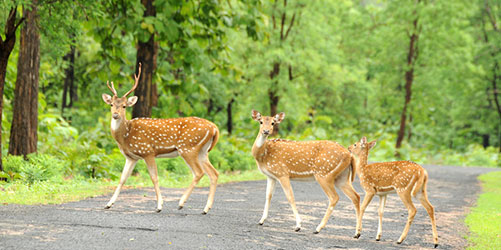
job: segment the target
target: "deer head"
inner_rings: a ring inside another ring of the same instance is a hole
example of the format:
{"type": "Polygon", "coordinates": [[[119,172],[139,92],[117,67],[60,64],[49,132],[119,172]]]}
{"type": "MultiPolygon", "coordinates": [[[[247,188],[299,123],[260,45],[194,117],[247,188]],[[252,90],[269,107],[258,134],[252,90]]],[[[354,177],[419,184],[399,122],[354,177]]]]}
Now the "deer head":
{"type": "Polygon", "coordinates": [[[262,116],[258,111],[254,110],[252,110],[252,118],[260,123],[260,127],[259,134],[266,138],[267,137],[271,134],[273,133],[273,126],[282,122],[285,116],[284,112],[279,113],[272,117],[268,116],[262,116]]]}
{"type": "Polygon", "coordinates": [[[127,98],[127,96],[135,90],[138,84],[141,72],[141,63],[139,63],[138,75],[134,74],[135,82],[132,88],[126,94],[119,98],[116,90],[115,90],[113,82],[111,82],[111,86],[108,80],[107,84],[108,88],[113,92],[113,96],[106,94],[102,94],[103,101],[107,104],[111,106],[112,120],[114,122],[120,122],[126,119],[125,112],[126,107],[130,107],[134,105],[137,101],[138,97],[134,96],[127,98]]]}
{"type": "Polygon", "coordinates": [[[372,141],[368,143],[367,140],[366,136],[362,137],[360,141],[348,147],[348,149],[352,155],[356,157],[356,158],[360,158],[361,156],[368,157],[369,150],[373,148],[376,144],[376,140],[372,141]]]}

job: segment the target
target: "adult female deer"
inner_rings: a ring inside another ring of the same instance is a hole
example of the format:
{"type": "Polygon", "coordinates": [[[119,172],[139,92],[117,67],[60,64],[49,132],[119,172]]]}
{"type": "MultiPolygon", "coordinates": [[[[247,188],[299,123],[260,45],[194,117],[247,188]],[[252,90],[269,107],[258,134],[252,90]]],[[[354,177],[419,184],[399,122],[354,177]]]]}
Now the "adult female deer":
{"type": "Polygon", "coordinates": [[[158,183],[157,168],[154,158],[161,157],[173,158],[180,155],[191,169],[193,176],[192,182],[179,201],[180,210],[205,172],[210,177],[210,188],[207,203],[203,211],[204,215],[212,208],[218,177],[218,172],[209,161],[208,154],[218,141],[219,131],[216,125],[209,121],[196,117],[164,119],[138,118],[126,120],[126,108],[134,105],[138,98],[134,96],[126,98],[137,87],[141,70],[141,65],[139,65],[139,71],[135,78],[135,85],[123,96],[119,98],[112,82],[107,84],[114,95],[102,94],[103,101],[111,106],[112,117],[111,122],[111,132],[120,150],[126,159],[125,165],[122,172],[120,182],[105,209],[110,208],[116,200],[124,183],[130,175],[135,165],[139,159],[144,159],[147,165],[149,173],[155,189],[157,201],[157,213],[162,210],[163,201],[158,183]]]}
{"type": "Polygon", "coordinates": [[[368,143],[365,136],[360,141],[348,147],[352,155],[352,163],[358,174],[361,185],[366,193],[361,207],[361,211],[359,220],[361,221],[365,210],[376,193],[380,198],[380,203],[378,212],[379,216],[379,225],[376,240],[379,241],[382,234],[382,220],[383,212],[386,201],[387,194],[396,192],[399,196],[408,210],[408,219],[405,227],[400,237],[397,242],[399,244],[406,238],[411,224],[416,213],[416,209],[412,201],[413,196],[417,197],[430,216],[433,233],[433,241],[436,248],[438,245],[438,238],[434,213],[434,208],[430,203],[427,197],[426,187],[428,178],[427,171],[422,167],[414,162],[406,161],[401,161],[377,163],[367,165],[369,150],[375,146],[376,140],[368,143]]]}
{"type": "Polygon", "coordinates": [[[290,180],[316,180],[320,185],[329,199],[329,205],[321,222],[317,227],[315,233],[318,233],[326,224],[339,198],[334,186],[339,187],[353,202],[356,212],[357,217],[356,236],[360,233],[360,223],[358,220],[360,198],[353,188],[351,183],[355,174],[350,166],[351,161],[350,154],[347,150],[336,142],[328,141],[309,141],[301,142],[277,139],[271,140],[266,139],[273,131],[273,126],[280,123],[284,119],[285,115],[283,112],[273,117],[266,116],[262,116],[258,111],[252,110],[252,118],[260,123],[260,127],[258,135],[252,149],[252,153],[261,172],[267,176],[266,200],[263,215],[259,223],[262,225],[267,217],[271,199],[277,179],[279,181],[290,204],[296,219],[296,226],[295,230],[299,231],[301,227],[301,219],[296,208],[293,192],[290,184],[290,180]]]}

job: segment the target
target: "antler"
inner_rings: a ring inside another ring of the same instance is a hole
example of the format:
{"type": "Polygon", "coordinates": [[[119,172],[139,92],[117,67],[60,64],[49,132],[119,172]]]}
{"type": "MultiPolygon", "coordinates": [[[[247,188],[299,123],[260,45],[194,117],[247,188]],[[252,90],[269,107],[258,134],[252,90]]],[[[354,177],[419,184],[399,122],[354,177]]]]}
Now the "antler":
{"type": "Polygon", "coordinates": [[[107,85],[110,90],[111,90],[115,97],[116,95],[117,97],[117,93],[114,87],[114,85],[112,81],[111,83],[111,87],[108,80],[107,82],[107,85]]]}
{"type": "Polygon", "coordinates": [[[126,97],[127,96],[135,90],[139,82],[139,80],[141,73],[141,63],[139,63],[138,75],[134,74],[135,82],[135,83],[131,90],[130,90],[122,97],[126,97]]]}

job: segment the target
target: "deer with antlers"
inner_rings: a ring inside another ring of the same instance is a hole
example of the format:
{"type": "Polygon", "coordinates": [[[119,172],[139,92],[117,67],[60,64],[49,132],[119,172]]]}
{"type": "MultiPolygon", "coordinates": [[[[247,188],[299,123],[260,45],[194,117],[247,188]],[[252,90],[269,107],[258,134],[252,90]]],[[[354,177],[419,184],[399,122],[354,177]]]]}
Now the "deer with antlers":
{"type": "Polygon", "coordinates": [[[413,162],[407,161],[381,162],[381,163],[367,164],[369,150],[375,146],[376,140],[368,143],[365,136],[359,141],[348,148],[352,155],[352,163],[357,172],[362,186],[366,193],[362,203],[360,216],[359,220],[361,221],[366,208],[375,195],[380,196],[380,202],[378,212],[379,218],[379,222],[376,240],[379,241],[382,234],[382,220],[385,203],[388,194],[396,192],[408,210],[408,218],[404,229],[397,243],[400,245],[407,235],[416,213],[416,209],[412,201],[412,197],[417,197],[429,215],[431,220],[433,236],[433,240],[435,248],[439,245],[434,212],[434,208],[428,200],[426,188],[428,179],[427,171],[421,166],[413,162]]]}
{"type": "Polygon", "coordinates": [[[267,176],[266,200],[262,217],[258,224],[262,225],[267,217],[271,199],[275,188],[276,180],[280,183],[291,206],[296,219],[296,231],[301,230],[301,219],[296,208],[293,192],[290,182],[291,180],[306,181],[316,180],[319,184],[329,199],[329,205],[322,220],[314,232],[319,233],[325,226],[332,213],[335,206],[339,199],[335,186],[341,189],[343,193],[351,199],[354,205],[357,217],[356,235],[360,234],[359,209],[360,198],[353,188],[351,183],[355,174],[350,166],[351,161],[350,154],[347,149],[335,142],[329,141],[307,141],[301,142],[278,139],[268,140],[268,136],[273,132],[273,126],[280,124],[286,115],[282,112],[272,117],[266,116],[262,116],[257,110],[252,110],[252,118],[260,123],[260,127],[259,132],[252,148],[252,153],[261,172],[267,176]]]}
{"type": "Polygon", "coordinates": [[[179,209],[182,208],[196,185],[205,173],[210,177],[210,186],[208,198],[203,214],[207,213],[212,207],[219,173],[209,161],[208,154],[215,146],[219,137],[218,127],[210,121],[196,117],[163,119],[137,118],[130,120],[126,120],[126,108],[133,106],[138,100],[137,96],[126,97],[134,91],[138,84],[141,71],[141,64],[139,64],[138,74],[134,75],[135,83],[132,88],[123,96],[119,98],[112,82],[106,84],[114,95],[102,94],[103,101],[111,107],[111,133],[126,160],[119,183],[112,197],[105,208],[109,209],[115,202],[122,187],[131,173],[138,160],[143,159],[147,165],[148,171],[155,189],[157,202],[157,212],[162,211],[163,201],[159,187],[155,158],[163,157],[170,158],[181,156],[192,171],[193,179],[191,184],[182,196],[179,202],[179,209]]]}

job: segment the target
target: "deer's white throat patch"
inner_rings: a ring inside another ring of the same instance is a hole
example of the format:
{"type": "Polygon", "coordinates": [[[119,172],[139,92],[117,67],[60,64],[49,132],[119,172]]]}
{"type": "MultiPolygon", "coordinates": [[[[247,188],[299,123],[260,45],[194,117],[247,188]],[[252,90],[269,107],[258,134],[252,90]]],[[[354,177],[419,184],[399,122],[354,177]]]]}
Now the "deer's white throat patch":
{"type": "Polygon", "coordinates": [[[260,133],[256,141],[256,145],[258,148],[264,145],[264,144],[266,140],[268,138],[260,133]]]}
{"type": "Polygon", "coordinates": [[[112,117],[111,122],[111,128],[114,132],[115,131],[120,127],[120,120],[118,119],[113,119],[112,117]]]}

